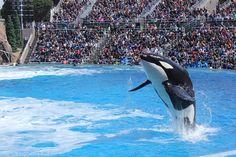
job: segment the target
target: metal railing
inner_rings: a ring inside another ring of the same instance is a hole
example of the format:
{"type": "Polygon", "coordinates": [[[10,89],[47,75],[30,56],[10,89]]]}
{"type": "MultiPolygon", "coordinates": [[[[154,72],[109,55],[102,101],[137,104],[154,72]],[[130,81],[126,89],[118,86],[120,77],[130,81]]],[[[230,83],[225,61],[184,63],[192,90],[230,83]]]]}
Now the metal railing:
{"type": "MultiPolygon", "coordinates": [[[[206,25],[215,26],[236,27],[236,20],[222,19],[213,19],[207,18],[209,19],[200,20],[196,19],[192,20],[186,19],[180,19],[176,20],[174,19],[170,20],[156,19],[149,20],[151,19],[143,19],[142,22],[138,22],[132,21],[128,22],[124,22],[108,21],[100,22],[92,20],[84,20],[82,23],[82,28],[81,26],[80,30],[88,29],[101,30],[106,29],[110,27],[111,29],[115,28],[120,30],[124,29],[141,29],[141,26],[144,30],[149,23],[149,25],[151,24],[155,25],[158,29],[168,29],[174,27],[179,27],[177,28],[184,27],[190,27],[195,28],[199,27],[203,24],[206,25]],[[86,26],[85,29],[83,26],[86,26]],[[135,25],[135,27],[132,26],[135,25]]],[[[64,22],[60,23],[43,23],[46,25],[53,25],[53,27],[47,28],[45,29],[62,30],[77,30],[77,25],[72,23],[67,23],[64,22]]],[[[43,29],[39,26],[38,24],[39,29],[43,29]]]]}

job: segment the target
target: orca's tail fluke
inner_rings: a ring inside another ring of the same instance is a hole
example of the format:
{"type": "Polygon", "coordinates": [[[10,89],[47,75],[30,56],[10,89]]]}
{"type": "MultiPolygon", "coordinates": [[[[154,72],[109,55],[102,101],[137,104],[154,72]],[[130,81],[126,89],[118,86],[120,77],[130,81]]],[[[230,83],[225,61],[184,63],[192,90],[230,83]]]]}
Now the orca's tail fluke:
{"type": "Polygon", "coordinates": [[[140,89],[146,86],[146,85],[151,84],[151,81],[150,80],[146,80],[145,82],[134,88],[128,91],[131,92],[132,92],[140,89]]]}

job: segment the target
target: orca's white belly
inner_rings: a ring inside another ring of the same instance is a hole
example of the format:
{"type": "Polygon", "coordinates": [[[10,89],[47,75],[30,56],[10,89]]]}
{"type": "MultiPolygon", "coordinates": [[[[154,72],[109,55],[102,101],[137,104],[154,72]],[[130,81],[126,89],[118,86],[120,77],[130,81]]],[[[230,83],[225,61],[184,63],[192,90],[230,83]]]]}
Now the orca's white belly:
{"type": "Polygon", "coordinates": [[[193,112],[195,112],[193,104],[184,109],[179,111],[177,109],[176,112],[176,116],[180,119],[185,119],[183,118],[188,117],[191,125],[192,124],[194,123],[194,117],[195,113],[193,112]]]}
{"type": "Polygon", "coordinates": [[[148,78],[152,83],[153,86],[160,97],[164,102],[167,106],[169,110],[173,117],[177,118],[176,112],[173,105],[171,100],[162,83],[167,80],[168,80],[168,78],[164,70],[159,66],[153,63],[148,62],[144,61],[142,61],[143,66],[146,72],[146,74],[148,78]]]}

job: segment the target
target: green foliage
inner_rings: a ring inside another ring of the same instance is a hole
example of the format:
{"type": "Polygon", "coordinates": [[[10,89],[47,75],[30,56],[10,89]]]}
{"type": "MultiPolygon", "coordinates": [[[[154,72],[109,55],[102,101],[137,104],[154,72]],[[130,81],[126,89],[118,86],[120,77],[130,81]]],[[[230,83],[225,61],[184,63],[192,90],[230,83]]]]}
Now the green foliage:
{"type": "Polygon", "coordinates": [[[53,5],[53,1],[51,0],[33,0],[34,12],[34,17],[36,22],[45,21],[49,21],[50,13],[50,9],[51,9],[53,5]]]}
{"type": "Polygon", "coordinates": [[[19,17],[18,14],[15,14],[13,18],[14,30],[16,38],[16,44],[18,48],[22,48],[23,46],[23,41],[21,32],[20,23],[19,17]]]}
{"type": "Polygon", "coordinates": [[[54,5],[56,6],[59,2],[61,0],[53,0],[54,5]]]}
{"type": "Polygon", "coordinates": [[[10,15],[7,17],[6,26],[6,32],[8,40],[12,48],[12,49],[14,53],[17,49],[16,38],[14,30],[14,26],[10,15]]]}
{"type": "Polygon", "coordinates": [[[219,0],[219,4],[222,4],[227,1],[225,0],[219,0]]]}

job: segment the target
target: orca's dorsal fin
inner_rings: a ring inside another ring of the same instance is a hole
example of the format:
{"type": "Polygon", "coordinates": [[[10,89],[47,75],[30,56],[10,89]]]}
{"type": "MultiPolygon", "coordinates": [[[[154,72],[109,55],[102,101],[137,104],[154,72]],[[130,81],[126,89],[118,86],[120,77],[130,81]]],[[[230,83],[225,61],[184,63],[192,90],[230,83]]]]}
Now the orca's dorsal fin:
{"type": "Polygon", "coordinates": [[[188,93],[184,88],[178,85],[172,85],[170,82],[166,81],[164,82],[163,83],[163,84],[168,93],[172,93],[178,97],[184,100],[194,102],[195,100],[195,98],[188,93]]]}
{"type": "Polygon", "coordinates": [[[146,80],[145,82],[134,88],[128,91],[131,92],[132,92],[140,89],[146,86],[146,85],[151,84],[151,81],[150,80],[146,80]]]}

